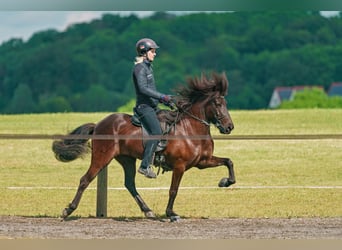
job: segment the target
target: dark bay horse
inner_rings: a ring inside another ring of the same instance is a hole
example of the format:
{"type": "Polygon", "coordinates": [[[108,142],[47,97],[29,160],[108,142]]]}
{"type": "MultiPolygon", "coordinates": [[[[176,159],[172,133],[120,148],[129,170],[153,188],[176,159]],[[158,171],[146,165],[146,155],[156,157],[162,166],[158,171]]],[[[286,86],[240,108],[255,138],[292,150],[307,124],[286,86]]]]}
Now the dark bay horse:
{"type": "MultiPolygon", "coordinates": [[[[228,111],[225,97],[228,92],[228,81],[225,74],[213,73],[210,78],[204,76],[188,79],[187,85],[180,87],[177,92],[176,111],[162,111],[160,119],[165,119],[172,120],[172,128],[167,136],[177,139],[168,139],[168,144],[164,150],[156,154],[156,158],[163,155],[163,168],[173,171],[168,202],[165,215],[173,220],[180,218],[173,210],[174,203],[182,177],[185,171],[193,167],[201,169],[210,168],[222,165],[228,167],[228,177],[223,178],[219,183],[219,187],[227,187],[235,183],[233,163],[230,159],[213,156],[214,143],[210,133],[210,123],[214,124],[222,134],[228,134],[233,130],[234,126],[228,111]]],[[[141,128],[132,125],[131,115],[120,113],[115,113],[108,116],[96,124],[90,123],[80,126],[68,135],[88,136],[88,138],[68,138],[54,141],[52,148],[58,160],[67,162],[77,158],[89,150],[88,140],[91,136],[91,161],[89,169],[81,179],[76,195],[70,204],[63,211],[62,217],[66,218],[77,208],[83,193],[90,183],[97,175],[99,171],[108,165],[115,158],[123,167],[125,179],[125,186],[133,197],[147,218],[155,218],[154,214],[136,190],[135,182],[136,170],[136,160],[142,158],[143,151],[142,134],[141,128]],[[112,136],[112,139],[102,139],[95,136],[112,136]]]]}

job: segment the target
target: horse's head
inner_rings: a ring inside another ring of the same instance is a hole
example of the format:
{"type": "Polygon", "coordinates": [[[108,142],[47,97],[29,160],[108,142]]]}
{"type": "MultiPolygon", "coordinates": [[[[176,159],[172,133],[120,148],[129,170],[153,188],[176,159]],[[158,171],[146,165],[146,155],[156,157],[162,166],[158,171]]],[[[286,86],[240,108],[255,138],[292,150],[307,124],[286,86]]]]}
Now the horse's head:
{"type": "Polygon", "coordinates": [[[208,120],[212,123],[219,129],[220,133],[226,134],[230,134],[230,132],[234,129],[234,125],[227,108],[227,103],[225,97],[228,93],[228,81],[226,76],[224,73],[220,74],[213,73],[212,78],[210,81],[212,84],[212,91],[209,95],[208,101],[206,105],[206,116],[208,120]]]}
{"type": "Polygon", "coordinates": [[[223,95],[217,95],[209,101],[206,110],[206,115],[207,119],[217,127],[222,134],[230,134],[233,129],[234,129],[234,125],[228,110],[227,107],[227,103],[223,95]]]}
{"type": "Polygon", "coordinates": [[[188,86],[183,86],[179,88],[178,93],[182,97],[182,101],[178,102],[178,106],[181,110],[185,110],[185,112],[193,118],[200,121],[205,124],[213,123],[218,128],[221,133],[228,134],[233,130],[234,126],[227,108],[227,104],[225,97],[228,92],[228,82],[225,73],[219,74],[213,73],[212,78],[208,79],[204,74],[201,78],[192,78],[188,79],[188,86]],[[189,108],[192,112],[188,112],[189,108]]]}

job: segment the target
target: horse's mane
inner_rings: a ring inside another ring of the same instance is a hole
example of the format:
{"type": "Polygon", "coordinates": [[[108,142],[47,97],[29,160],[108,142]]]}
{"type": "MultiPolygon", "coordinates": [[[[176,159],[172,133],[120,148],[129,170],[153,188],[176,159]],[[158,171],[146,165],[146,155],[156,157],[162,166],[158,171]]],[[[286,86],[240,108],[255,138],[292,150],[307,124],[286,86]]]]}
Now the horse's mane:
{"type": "Polygon", "coordinates": [[[187,85],[178,87],[176,91],[178,100],[177,105],[181,107],[187,106],[192,104],[200,100],[205,99],[214,95],[218,93],[222,96],[226,96],[228,91],[228,81],[225,73],[220,74],[213,72],[210,79],[204,74],[202,73],[201,77],[187,78],[187,85]]]}
{"type": "MultiPolygon", "coordinates": [[[[187,85],[183,85],[177,88],[176,91],[177,95],[175,99],[177,107],[181,110],[186,110],[188,107],[197,102],[211,97],[217,94],[217,93],[222,96],[226,96],[228,92],[228,81],[225,73],[219,74],[213,71],[211,79],[202,73],[201,77],[187,78],[187,85]]],[[[160,120],[166,121],[170,124],[174,122],[177,117],[179,118],[177,112],[170,112],[166,110],[162,110],[158,113],[160,120]]]]}

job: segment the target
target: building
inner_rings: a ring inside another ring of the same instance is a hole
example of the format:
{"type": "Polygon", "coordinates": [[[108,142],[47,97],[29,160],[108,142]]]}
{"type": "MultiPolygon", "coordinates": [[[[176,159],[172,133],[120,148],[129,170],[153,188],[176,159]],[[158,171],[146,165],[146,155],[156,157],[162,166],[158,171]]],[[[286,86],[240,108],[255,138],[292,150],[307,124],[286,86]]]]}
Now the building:
{"type": "MultiPolygon", "coordinates": [[[[275,108],[279,107],[282,102],[286,100],[291,100],[293,99],[296,92],[304,90],[306,88],[319,88],[323,89],[323,87],[319,86],[295,86],[291,87],[276,87],[273,92],[269,103],[269,108],[275,108]]],[[[335,82],[331,84],[327,93],[328,96],[341,96],[342,98],[342,82],[335,82]]]]}
{"type": "Polygon", "coordinates": [[[330,96],[342,96],[342,83],[340,82],[336,82],[331,84],[329,89],[327,93],[329,97],[330,96]]]}
{"type": "Polygon", "coordinates": [[[273,92],[269,103],[269,108],[275,108],[279,107],[282,102],[286,100],[291,100],[293,99],[296,92],[301,91],[308,88],[308,89],[313,88],[318,88],[323,89],[323,87],[319,86],[294,86],[290,87],[276,87],[273,92]]]}

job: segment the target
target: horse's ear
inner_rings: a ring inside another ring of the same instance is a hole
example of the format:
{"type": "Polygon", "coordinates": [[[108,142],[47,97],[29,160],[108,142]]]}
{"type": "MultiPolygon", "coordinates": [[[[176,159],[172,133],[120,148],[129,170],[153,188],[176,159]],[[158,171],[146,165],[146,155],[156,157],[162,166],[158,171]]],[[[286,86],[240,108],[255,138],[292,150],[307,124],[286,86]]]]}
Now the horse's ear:
{"type": "Polygon", "coordinates": [[[221,93],[224,97],[225,96],[228,94],[228,89],[229,83],[225,72],[222,72],[221,75],[221,87],[222,85],[221,93]]]}

